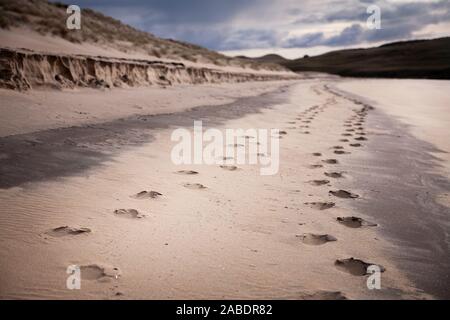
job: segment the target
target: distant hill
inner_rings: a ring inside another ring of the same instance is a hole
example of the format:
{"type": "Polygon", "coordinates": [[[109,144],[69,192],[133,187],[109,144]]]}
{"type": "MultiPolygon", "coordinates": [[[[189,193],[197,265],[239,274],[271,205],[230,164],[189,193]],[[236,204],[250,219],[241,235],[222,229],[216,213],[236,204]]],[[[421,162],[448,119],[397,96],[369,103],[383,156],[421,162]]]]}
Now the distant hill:
{"type": "Polygon", "coordinates": [[[265,63],[273,63],[282,65],[283,63],[287,63],[289,60],[279,55],[275,54],[268,54],[260,57],[252,58],[251,58],[244,56],[237,56],[236,58],[251,60],[260,62],[265,63]]]}
{"type": "Polygon", "coordinates": [[[376,48],[340,50],[327,53],[317,56],[284,61],[279,63],[296,72],[303,71],[313,71],[330,73],[343,76],[364,77],[411,78],[450,79],[450,37],[430,40],[421,40],[397,42],[383,45],[376,48]]]}

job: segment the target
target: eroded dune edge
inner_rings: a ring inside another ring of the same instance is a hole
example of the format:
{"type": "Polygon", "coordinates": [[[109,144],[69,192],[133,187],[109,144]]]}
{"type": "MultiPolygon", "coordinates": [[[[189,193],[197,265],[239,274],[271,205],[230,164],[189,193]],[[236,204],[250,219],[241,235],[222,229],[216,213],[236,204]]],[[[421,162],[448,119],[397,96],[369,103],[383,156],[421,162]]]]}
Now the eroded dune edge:
{"type": "Polygon", "coordinates": [[[29,50],[16,50],[4,48],[0,48],[0,87],[18,90],[26,90],[38,86],[47,86],[59,88],[68,88],[83,87],[102,88],[159,85],[216,83],[254,81],[262,81],[294,79],[298,77],[295,73],[280,74],[270,73],[265,74],[246,72],[232,72],[208,68],[187,66],[180,62],[169,62],[154,60],[127,59],[82,55],[69,55],[42,53],[29,50]]]}

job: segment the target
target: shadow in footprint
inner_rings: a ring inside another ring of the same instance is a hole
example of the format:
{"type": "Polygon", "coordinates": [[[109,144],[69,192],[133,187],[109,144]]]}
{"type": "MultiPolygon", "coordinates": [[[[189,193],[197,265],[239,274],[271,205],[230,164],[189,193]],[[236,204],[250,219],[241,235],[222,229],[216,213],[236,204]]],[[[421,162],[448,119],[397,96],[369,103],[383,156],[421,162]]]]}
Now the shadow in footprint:
{"type": "Polygon", "coordinates": [[[183,184],[183,186],[189,189],[198,190],[202,189],[206,189],[207,187],[202,184],[198,183],[187,183],[183,184]]]}
{"type": "Polygon", "coordinates": [[[335,203],[333,202],[305,202],[304,204],[309,206],[312,208],[319,210],[324,210],[329,209],[335,206],[335,203]]]}
{"type": "Polygon", "coordinates": [[[142,191],[132,196],[133,198],[138,199],[154,199],[159,197],[163,195],[162,194],[156,191],[142,191]]]}
{"type": "Polygon", "coordinates": [[[116,267],[105,266],[96,264],[90,264],[88,265],[84,265],[80,267],[81,275],[82,279],[85,280],[108,280],[108,278],[112,278],[117,279],[121,276],[121,271],[116,267]]]}
{"type": "Polygon", "coordinates": [[[323,163],[332,164],[337,164],[338,162],[338,160],[334,159],[326,159],[321,161],[325,162],[323,163]]]}
{"type": "Polygon", "coordinates": [[[301,239],[300,240],[305,244],[310,245],[320,245],[324,244],[328,242],[336,241],[338,240],[334,237],[330,235],[326,234],[318,234],[307,233],[300,235],[296,235],[296,237],[301,239]]]}
{"type": "Polygon", "coordinates": [[[195,175],[199,173],[197,171],[189,170],[180,170],[175,173],[179,174],[190,175],[195,175]]]}
{"type": "Polygon", "coordinates": [[[328,177],[335,178],[343,178],[343,173],[341,172],[325,172],[324,175],[328,177]]]}
{"type": "Polygon", "coordinates": [[[220,165],[220,169],[221,168],[225,170],[231,171],[235,171],[238,170],[238,167],[233,165],[220,165]]]}
{"type": "Polygon", "coordinates": [[[342,190],[330,191],[329,190],[329,194],[330,194],[337,197],[342,198],[358,198],[359,196],[359,195],[340,189],[342,190]]]}
{"type": "Polygon", "coordinates": [[[54,228],[44,233],[53,237],[76,236],[74,235],[77,235],[91,233],[91,229],[85,227],[77,228],[66,226],[59,226],[61,227],[54,228]]]}
{"type": "Polygon", "coordinates": [[[145,217],[145,215],[140,213],[138,210],[134,209],[116,209],[114,212],[115,215],[123,217],[136,219],[140,219],[145,217]]]}
{"type": "Polygon", "coordinates": [[[334,150],[334,153],[337,154],[341,155],[344,154],[349,154],[351,153],[343,150],[334,150]]]}
{"type": "Polygon", "coordinates": [[[314,180],[308,181],[311,185],[318,186],[324,185],[330,183],[330,182],[331,181],[323,179],[325,180],[314,180]]]}
{"type": "MultiPolygon", "coordinates": [[[[364,276],[368,274],[367,269],[370,266],[375,264],[362,261],[362,260],[351,257],[352,258],[344,259],[339,259],[335,261],[335,266],[340,270],[355,276],[364,276]]],[[[385,272],[385,268],[379,265],[377,265],[380,269],[381,272],[385,272]]]]}
{"type": "Polygon", "coordinates": [[[336,220],[340,223],[347,227],[352,228],[369,227],[373,227],[377,226],[377,224],[369,222],[363,219],[358,217],[351,216],[349,217],[338,217],[336,220]]]}

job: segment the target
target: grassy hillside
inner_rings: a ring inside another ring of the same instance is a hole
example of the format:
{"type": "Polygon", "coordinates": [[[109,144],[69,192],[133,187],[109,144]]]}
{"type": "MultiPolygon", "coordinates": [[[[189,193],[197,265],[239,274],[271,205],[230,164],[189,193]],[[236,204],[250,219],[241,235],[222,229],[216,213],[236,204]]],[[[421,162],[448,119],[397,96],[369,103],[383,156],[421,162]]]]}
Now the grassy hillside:
{"type": "Polygon", "coordinates": [[[285,70],[285,68],[275,64],[267,64],[243,59],[231,58],[199,46],[169,39],[161,39],[149,33],[138,30],[117,20],[90,9],[82,9],[82,30],[67,30],[66,25],[66,4],[58,3],[50,3],[45,0],[0,0],[0,28],[7,29],[14,27],[26,27],[43,34],[51,34],[65,39],[74,43],[90,43],[107,45],[124,52],[139,50],[153,56],[170,59],[185,60],[196,62],[207,62],[222,66],[243,66],[255,69],[285,70]]]}
{"type": "Polygon", "coordinates": [[[344,76],[367,77],[423,78],[444,79],[450,79],[450,37],[437,39],[410,41],[391,43],[374,48],[364,49],[355,49],[335,51],[313,57],[302,58],[294,60],[290,60],[282,62],[283,65],[294,71],[314,71],[325,72],[344,76]]]}

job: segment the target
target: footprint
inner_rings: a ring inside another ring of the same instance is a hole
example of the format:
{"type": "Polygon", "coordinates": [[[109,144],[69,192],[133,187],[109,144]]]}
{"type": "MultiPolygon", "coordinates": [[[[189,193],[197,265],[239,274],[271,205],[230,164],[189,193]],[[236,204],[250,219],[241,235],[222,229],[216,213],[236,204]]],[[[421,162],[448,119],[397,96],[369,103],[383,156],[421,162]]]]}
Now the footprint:
{"type": "Polygon", "coordinates": [[[344,136],[352,136],[352,134],[350,133],[344,133],[340,135],[344,136]]]}
{"type": "Polygon", "coordinates": [[[202,189],[206,189],[207,187],[202,184],[198,183],[185,183],[183,186],[190,189],[196,189],[194,190],[202,189]]]}
{"type": "Polygon", "coordinates": [[[346,129],[347,132],[351,132],[355,131],[355,130],[351,128],[352,129],[346,129]]]}
{"type": "Polygon", "coordinates": [[[339,291],[319,291],[311,294],[305,294],[300,296],[300,299],[307,300],[347,300],[347,297],[344,295],[339,291]]]}
{"type": "Polygon", "coordinates": [[[289,121],[285,123],[289,124],[296,124],[296,122],[294,121],[289,121]]]}
{"type": "Polygon", "coordinates": [[[189,175],[195,175],[199,173],[197,171],[189,170],[180,170],[175,173],[189,175]]]}
{"type": "Polygon", "coordinates": [[[341,139],[338,141],[343,142],[349,142],[349,140],[347,139],[341,139]]]}
{"type": "Polygon", "coordinates": [[[323,179],[325,180],[312,180],[308,182],[313,185],[318,186],[324,185],[330,183],[330,182],[331,181],[327,180],[323,179]]]}
{"type": "Polygon", "coordinates": [[[108,278],[112,278],[117,279],[121,276],[121,272],[119,268],[96,264],[90,264],[88,265],[84,265],[80,267],[81,275],[82,279],[85,280],[107,280],[108,278]]]}
{"type": "Polygon", "coordinates": [[[145,215],[140,213],[140,212],[135,209],[116,209],[114,212],[115,215],[131,218],[138,218],[136,219],[144,218],[145,216],[145,215]]]}
{"type": "Polygon", "coordinates": [[[287,135],[287,132],[282,130],[283,131],[279,131],[279,134],[282,135],[287,135]]]}
{"type": "Polygon", "coordinates": [[[343,173],[341,172],[325,172],[324,175],[332,178],[343,178],[343,173]]]}
{"type": "Polygon", "coordinates": [[[350,143],[349,145],[352,147],[360,147],[363,146],[359,143],[350,143]]]}
{"type": "Polygon", "coordinates": [[[316,152],[311,154],[314,156],[322,156],[322,154],[318,152],[316,152]]]}
{"type": "Polygon", "coordinates": [[[351,216],[349,217],[339,217],[338,216],[337,221],[345,226],[352,228],[369,227],[373,227],[377,226],[377,224],[369,222],[363,219],[358,217],[351,216]]]}
{"type": "Polygon", "coordinates": [[[55,228],[45,232],[48,235],[55,237],[60,237],[77,235],[90,233],[91,229],[83,227],[79,228],[77,228],[66,226],[61,226],[56,228],[55,228]]]}
{"type": "Polygon", "coordinates": [[[337,197],[342,198],[356,198],[360,197],[356,194],[354,194],[345,190],[338,190],[336,191],[329,191],[329,195],[330,194],[337,197]]]}
{"type": "Polygon", "coordinates": [[[160,196],[162,196],[162,194],[156,191],[142,191],[131,197],[138,199],[147,199],[149,198],[154,199],[160,196]]]}
{"type": "Polygon", "coordinates": [[[301,239],[301,240],[304,244],[313,245],[321,245],[332,241],[336,241],[338,240],[334,237],[330,235],[326,234],[321,235],[319,234],[306,233],[301,235],[297,235],[295,236],[301,239]]]}
{"type": "Polygon", "coordinates": [[[308,131],[303,131],[302,134],[310,134],[310,132],[308,131]]]}
{"type": "Polygon", "coordinates": [[[333,202],[306,202],[303,204],[308,205],[312,208],[320,210],[324,210],[329,209],[335,206],[335,203],[333,202]]]}
{"type": "Polygon", "coordinates": [[[335,159],[326,159],[321,161],[325,162],[323,163],[332,164],[336,164],[339,162],[335,159]]]}
{"type": "Polygon", "coordinates": [[[364,137],[358,137],[356,138],[354,139],[356,140],[361,141],[365,141],[368,139],[364,137]]]}
{"type": "Polygon", "coordinates": [[[234,171],[238,169],[238,167],[237,166],[231,165],[220,165],[220,168],[225,169],[223,170],[234,171]]]}
{"type": "MultiPolygon", "coordinates": [[[[359,259],[354,259],[353,257],[346,259],[337,259],[335,262],[335,266],[340,270],[355,276],[364,276],[368,274],[367,272],[367,268],[372,265],[375,265],[372,263],[368,263],[363,261],[359,259]]],[[[379,265],[377,266],[379,267],[381,272],[385,272],[385,268],[379,265]]]]}
{"type": "Polygon", "coordinates": [[[333,146],[332,149],[342,149],[345,147],[341,146],[333,146]]]}
{"type": "Polygon", "coordinates": [[[321,168],[324,166],[320,164],[315,164],[307,166],[311,169],[321,168]]]}
{"type": "Polygon", "coordinates": [[[334,150],[334,153],[337,154],[350,154],[350,152],[347,152],[343,150],[334,150]]]}

